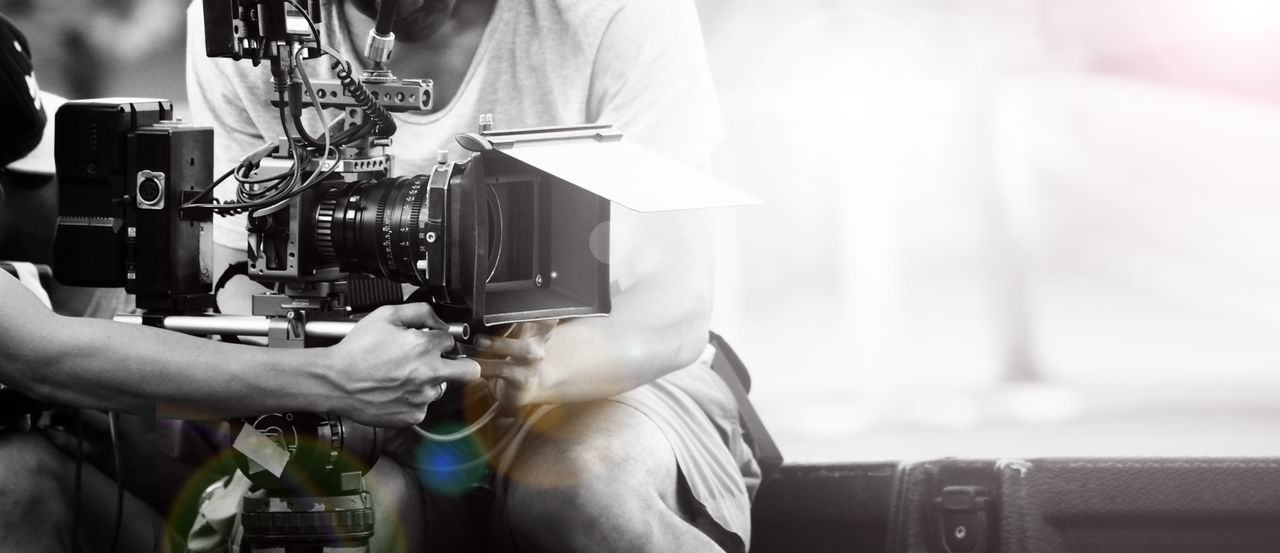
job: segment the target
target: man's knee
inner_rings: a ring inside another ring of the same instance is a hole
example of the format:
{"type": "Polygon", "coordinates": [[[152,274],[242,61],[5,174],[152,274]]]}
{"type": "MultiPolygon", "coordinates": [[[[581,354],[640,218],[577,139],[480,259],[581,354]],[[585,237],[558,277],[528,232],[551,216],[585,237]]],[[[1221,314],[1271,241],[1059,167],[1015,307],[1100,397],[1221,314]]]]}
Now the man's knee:
{"type": "Polygon", "coordinates": [[[624,526],[649,519],[655,509],[676,510],[677,469],[674,455],[660,430],[643,415],[629,407],[611,402],[598,402],[590,404],[561,406],[521,444],[519,456],[507,477],[506,505],[512,526],[521,534],[538,533],[542,529],[578,528],[588,536],[592,529],[603,532],[638,531],[624,526]]]}
{"type": "MultiPolygon", "coordinates": [[[[0,505],[21,505],[16,509],[0,509],[0,525],[6,526],[36,521],[39,528],[56,527],[70,518],[70,488],[65,477],[71,462],[39,434],[21,433],[0,437],[0,499],[0,505]]],[[[0,527],[0,535],[13,529],[0,527]]]]}
{"type": "Polygon", "coordinates": [[[403,467],[389,458],[381,458],[366,476],[365,480],[374,502],[375,516],[375,529],[374,540],[371,544],[371,551],[419,551],[425,539],[423,522],[424,518],[422,494],[411,469],[403,467]]]}

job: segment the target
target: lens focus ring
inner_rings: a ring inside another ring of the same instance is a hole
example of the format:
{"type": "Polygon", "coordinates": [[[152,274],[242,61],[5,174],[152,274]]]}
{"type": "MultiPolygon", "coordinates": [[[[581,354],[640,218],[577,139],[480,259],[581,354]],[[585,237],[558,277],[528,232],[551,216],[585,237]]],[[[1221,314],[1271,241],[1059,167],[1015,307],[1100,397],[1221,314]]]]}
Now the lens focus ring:
{"type": "Polygon", "coordinates": [[[323,201],[317,208],[316,223],[316,241],[319,252],[326,262],[336,262],[336,254],[333,243],[334,219],[336,207],[336,199],[331,198],[323,201]]]}
{"type": "Polygon", "coordinates": [[[345,196],[322,202],[317,209],[317,243],[321,254],[342,264],[346,270],[358,271],[393,280],[415,284],[425,284],[417,263],[426,256],[426,244],[420,226],[427,201],[428,175],[416,175],[411,177],[372,179],[358,182],[348,189],[345,196]]]}

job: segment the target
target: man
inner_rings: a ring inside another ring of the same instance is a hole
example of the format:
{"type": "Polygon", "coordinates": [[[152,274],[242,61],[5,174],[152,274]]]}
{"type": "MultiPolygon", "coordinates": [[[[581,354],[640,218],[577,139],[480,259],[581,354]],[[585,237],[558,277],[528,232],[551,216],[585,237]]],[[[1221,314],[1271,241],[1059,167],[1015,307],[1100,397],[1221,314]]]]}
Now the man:
{"type": "MultiPolygon", "coordinates": [[[[521,411],[511,423],[513,443],[494,455],[497,499],[487,539],[516,541],[524,550],[742,551],[749,542],[749,499],[756,468],[742,441],[735,401],[710,368],[706,348],[710,290],[709,236],[693,216],[638,214],[615,208],[611,226],[612,313],[609,317],[523,325],[504,337],[484,336],[477,343],[499,361],[481,361],[484,375],[495,382],[502,402],[521,411]]],[[[426,173],[440,148],[462,155],[452,136],[474,130],[479,114],[493,113],[497,129],[609,121],[632,139],[692,165],[705,165],[721,131],[695,13],[691,0],[568,0],[529,2],[514,0],[400,1],[394,28],[398,42],[389,66],[401,77],[434,79],[436,110],[429,114],[395,115],[399,128],[391,148],[400,174],[426,173]]],[[[201,5],[196,1],[188,12],[188,88],[194,120],[214,125],[216,167],[229,167],[254,147],[281,134],[268,70],[229,60],[204,58],[201,5]]],[[[322,38],[360,68],[359,49],[378,9],[376,0],[323,2],[322,38]]],[[[244,253],[244,221],[214,230],[225,260],[244,253]]],[[[423,515],[401,504],[400,519],[411,547],[423,537],[412,521],[423,515]]],[[[370,475],[404,483],[412,480],[382,460],[370,475]]],[[[426,541],[437,545],[453,525],[442,522],[426,529],[426,541]]],[[[309,66],[313,78],[329,77],[326,68],[309,66]]]]}
{"type": "MultiPolygon", "coordinates": [[[[22,282],[0,269],[0,383],[50,403],[144,415],[215,419],[287,410],[331,412],[373,426],[400,427],[422,421],[427,405],[438,397],[439,381],[478,379],[480,370],[473,361],[442,359],[440,354],[454,346],[445,326],[424,303],[381,308],[363,319],[342,342],[328,348],[286,351],[219,343],[152,328],[55,314],[22,282]]],[[[72,536],[70,519],[74,506],[74,464],[36,433],[0,434],[0,551],[70,551],[73,541],[105,548],[109,542],[114,510],[97,510],[95,502],[85,502],[78,534],[72,536]]],[[[0,118],[6,121],[4,141],[0,141],[0,185],[22,179],[22,174],[52,175],[52,126],[31,68],[29,44],[16,28],[0,15],[0,118]]],[[[159,517],[131,496],[126,507],[130,523],[122,530],[123,551],[150,551],[159,517]]],[[[109,498],[113,484],[91,467],[82,468],[84,498],[109,498]]],[[[23,205],[0,205],[0,217],[8,218],[23,205]]],[[[10,234],[20,235],[26,229],[1,226],[10,234]]],[[[30,224],[54,225],[52,218],[30,224]]]]}

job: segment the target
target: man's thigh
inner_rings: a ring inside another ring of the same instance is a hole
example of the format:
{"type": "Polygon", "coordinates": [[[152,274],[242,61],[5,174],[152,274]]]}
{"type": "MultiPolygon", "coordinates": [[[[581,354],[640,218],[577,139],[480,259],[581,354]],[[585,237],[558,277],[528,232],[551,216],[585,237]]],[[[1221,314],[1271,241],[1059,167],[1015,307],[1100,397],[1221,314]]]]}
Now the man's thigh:
{"type": "Polygon", "coordinates": [[[654,532],[666,538],[679,536],[681,546],[693,551],[690,540],[703,540],[691,524],[692,509],[685,494],[680,493],[680,474],[674,453],[664,434],[648,417],[630,406],[611,401],[557,406],[533,423],[514,451],[500,467],[497,504],[494,513],[492,531],[501,549],[537,551],[590,550],[604,544],[655,545],[654,532]]]}
{"type": "Polygon", "coordinates": [[[504,495],[508,497],[534,491],[589,488],[604,491],[642,484],[647,492],[656,494],[669,509],[679,511],[677,492],[678,472],[675,457],[664,435],[650,419],[632,407],[611,401],[591,402],[556,406],[532,423],[502,470],[504,495]]]}
{"type": "Polygon", "coordinates": [[[425,544],[425,519],[422,490],[412,467],[404,466],[384,455],[365,477],[365,483],[373,498],[375,514],[375,533],[370,545],[372,553],[396,553],[422,551],[425,544]]]}
{"type": "MultiPolygon", "coordinates": [[[[687,484],[671,442],[663,430],[638,407],[612,400],[546,407],[509,446],[494,452],[495,476],[491,490],[483,484],[456,496],[458,490],[436,491],[406,456],[399,456],[393,470],[384,458],[370,475],[370,488],[379,506],[378,544],[388,551],[401,551],[386,541],[389,532],[381,523],[389,513],[397,513],[397,531],[411,547],[425,542],[429,551],[544,551],[600,550],[601,544],[642,543],[666,546],[653,550],[708,551],[721,549],[741,550],[730,545],[735,537],[713,523],[687,484]],[[422,491],[418,510],[398,504],[413,497],[402,490],[422,491]]],[[[501,437],[491,436],[488,443],[505,442],[501,437]]]]}
{"type": "Polygon", "coordinates": [[[62,473],[66,462],[62,455],[41,436],[34,433],[18,433],[0,436],[0,505],[6,506],[0,509],[0,551],[68,551],[71,544],[68,533],[70,529],[70,489],[58,475],[62,473]]]}
{"type": "MultiPolygon", "coordinates": [[[[106,550],[117,533],[115,503],[116,483],[87,463],[80,468],[80,489],[75,488],[75,462],[54,447],[39,434],[23,433],[0,437],[0,496],[0,505],[23,505],[22,509],[0,509],[0,551],[70,551],[73,520],[82,551],[106,550]]],[[[163,524],[158,514],[143,502],[130,494],[124,493],[117,551],[151,551],[156,548],[157,538],[163,531],[163,524]]]]}
{"type": "Polygon", "coordinates": [[[613,506],[623,506],[616,499],[644,495],[650,512],[610,512],[604,519],[641,520],[657,507],[679,523],[678,474],[675,458],[661,431],[639,411],[615,402],[603,401],[555,407],[537,420],[518,441],[516,447],[495,452],[491,462],[498,464],[493,496],[483,488],[439,490],[423,484],[420,509],[407,508],[401,503],[412,496],[394,491],[416,486],[417,470],[402,457],[392,470],[384,457],[369,475],[370,488],[378,505],[378,545],[392,547],[380,537],[387,532],[381,524],[385,513],[400,513],[399,526],[412,545],[425,543],[428,551],[536,551],[538,539],[521,530],[534,526],[566,530],[561,523],[571,519],[578,528],[591,523],[583,513],[602,510],[585,502],[597,501],[613,506]]]}

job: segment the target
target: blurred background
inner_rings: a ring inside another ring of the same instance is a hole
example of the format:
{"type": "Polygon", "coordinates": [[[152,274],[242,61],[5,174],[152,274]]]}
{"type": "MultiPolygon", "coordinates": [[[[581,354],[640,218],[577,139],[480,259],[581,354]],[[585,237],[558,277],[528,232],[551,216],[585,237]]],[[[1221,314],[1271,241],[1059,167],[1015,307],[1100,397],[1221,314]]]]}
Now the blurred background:
{"type": "MultiPolygon", "coordinates": [[[[728,137],[716,161],[719,175],[765,199],[761,206],[718,212],[718,297],[714,328],[733,344],[753,374],[753,400],[789,461],[918,459],[945,456],[1026,457],[1053,455],[1280,455],[1280,126],[1280,4],[1270,0],[795,0],[697,0],[728,137]]],[[[139,95],[173,98],[184,113],[182,0],[0,1],[0,10],[28,31],[43,88],[72,97],[139,95]]]]}

